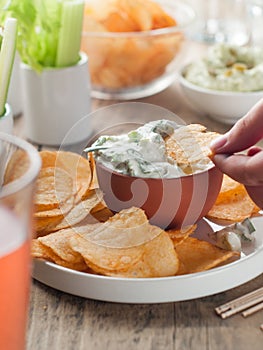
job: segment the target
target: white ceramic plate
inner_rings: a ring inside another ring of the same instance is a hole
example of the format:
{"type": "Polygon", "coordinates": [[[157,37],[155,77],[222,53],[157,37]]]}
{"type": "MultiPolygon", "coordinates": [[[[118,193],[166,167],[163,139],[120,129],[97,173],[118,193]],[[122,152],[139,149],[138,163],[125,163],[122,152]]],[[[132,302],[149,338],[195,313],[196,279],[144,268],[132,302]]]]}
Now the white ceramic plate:
{"type": "MultiPolygon", "coordinates": [[[[256,229],[254,242],[242,248],[241,258],[233,263],[203,272],[179,276],[160,278],[144,278],[140,279],[130,278],[118,278],[101,276],[78,272],[65,268],[59,266],[52,263],[39,260],[34,260],[33,276],[35,279],[49,286],[64,292],[87,298],[105,301],[123,303],[158,303],[182,301],[212,295],[238,286],[260,275],[263,271],[263,217],[257,217],[252,220],[256,229]]],[[[198,224],[197,234],[194,235],[202,239],[209,240],[207,234],[213,230],[219,229],[219,226],[206,220],[201,220],[198,224]]]]}

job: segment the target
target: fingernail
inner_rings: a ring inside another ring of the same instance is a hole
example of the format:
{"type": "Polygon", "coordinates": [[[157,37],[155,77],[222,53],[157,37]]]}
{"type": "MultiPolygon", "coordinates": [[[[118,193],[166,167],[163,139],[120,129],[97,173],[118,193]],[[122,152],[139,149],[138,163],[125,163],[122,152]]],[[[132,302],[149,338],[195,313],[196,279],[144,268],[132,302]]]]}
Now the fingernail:
{"type": "Polygon", "coordinates": [[[210,149],[215,152],[216,151],[218,151],[226,144],[227,140],[227,136],[225,135],[223,135],[213,140],[210,144],[210,149]]]}

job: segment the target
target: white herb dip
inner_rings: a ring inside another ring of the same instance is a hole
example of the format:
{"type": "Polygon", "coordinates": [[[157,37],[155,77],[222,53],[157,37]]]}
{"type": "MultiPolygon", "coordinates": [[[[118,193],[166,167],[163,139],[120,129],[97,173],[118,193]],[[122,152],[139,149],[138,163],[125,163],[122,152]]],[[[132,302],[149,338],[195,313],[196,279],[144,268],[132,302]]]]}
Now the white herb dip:
{"type": "Polygon", "coordinates": [[[232,46],[225,44],[221,44],[212,46],[208,49],[207,56],[202,59],[190,64],[186,69],[183,76],[190,82],[201,87],[210,89],[226,91],[249,92],[263,90],[263,49],[258,47],[244,47],[232,46]]]}
{"type": "MultiPolygon", "coordinates": [[[[98,138],[92,147],[104,147],[106,148],[94,151],[94,155],[95,159],[106,167],[123,174],[132,176],[148,178],[174,178],[187,175],[177,164],[175,160],[171,158],[167,155],[165,144],[165,137],[172,135],[179,126],[174,122],[163,119],[156,121],[150,122],[126,134],[114,136],[103,135],[98,138]]],[[[197,167],[196,172],[203,170],[197,167]]]]}

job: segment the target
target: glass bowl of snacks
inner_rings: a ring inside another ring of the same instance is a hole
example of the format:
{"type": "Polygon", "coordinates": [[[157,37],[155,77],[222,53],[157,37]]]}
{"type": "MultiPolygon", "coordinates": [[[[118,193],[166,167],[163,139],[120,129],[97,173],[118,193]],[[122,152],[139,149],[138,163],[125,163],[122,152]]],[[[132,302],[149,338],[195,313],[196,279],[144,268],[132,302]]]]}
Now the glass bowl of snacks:
{"type": "Polygon", "coordinates": [[[165,89],[174,81],[181,62],[187,48],[187,32],[195,17],[193,9],[182,1],[164,0],[114,0],[110,1],[96,0],[86,0],[81,49],[89,55],[89,68],[91,76],[92,92],[94,97],[105,99],[120,99],[124,100],[140,98],[152,95],[165,89]]]}

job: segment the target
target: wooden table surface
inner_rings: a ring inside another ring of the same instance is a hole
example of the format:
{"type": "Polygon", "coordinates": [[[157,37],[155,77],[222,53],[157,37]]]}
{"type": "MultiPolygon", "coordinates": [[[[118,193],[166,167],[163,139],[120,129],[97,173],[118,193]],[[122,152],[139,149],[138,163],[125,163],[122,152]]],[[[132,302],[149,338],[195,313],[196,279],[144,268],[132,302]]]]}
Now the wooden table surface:
{"type": "MultiPolygon", "coordinates": [[[[223,320],[215,314],[214,308],[219,305],[253,290],[263,286],[263,274],[252,281],[231,290],[211,296],[193,300],[171,303],[142,305],[113,303],[91,300],[67,294],[48,287],[36,281],[32,280],[30,311],[29,316],[27,340],[27,350],[134,350],[138,349],[147,350],[163,349],[168,350],[200,349],[211,350],[231,349],[246,350],[250,347],[254,350],[261,350],[263,346],[263,333],[259,327],[263,322],[263,310],[247,318],[237,315],[223,320]]],[[[201,114],[190,106],[182,94],[176,81],[172,86],[157,95],[142,99],[137,101],[158,105],[166,108],[175,113],[187,123],[201,123],[211,129],[222,133],[228,130],[230,126],[219,123],[201,114]]],[[[106,101],[93,99],[92,104],[92,110],[119,102],[117,101],[106,101]]],[[[16,133],[23,136],[23,116],[16,118],[16,133]]],[[[200,47],[196,44],[196,52],[200,53],[200,47]]]]}

